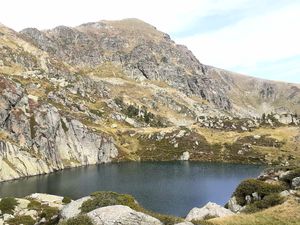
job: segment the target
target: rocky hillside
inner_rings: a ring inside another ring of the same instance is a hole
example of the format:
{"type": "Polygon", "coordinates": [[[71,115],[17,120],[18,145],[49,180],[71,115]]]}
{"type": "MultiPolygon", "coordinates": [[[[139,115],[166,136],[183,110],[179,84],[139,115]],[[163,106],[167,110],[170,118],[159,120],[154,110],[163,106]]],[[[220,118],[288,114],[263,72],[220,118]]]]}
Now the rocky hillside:
{"type": "Polygon", "coordinates": [[[0,181],[13,179],[26,176],[46,173],[68,167],[125,160],[191,160],[253,163],[294,164],[300,162],[300,155],[298,147],[300,139],[299,119],[300,103],[300,85],[268,81],[244,76],[201,64],[187,48],[173,42],[168,35],[159,31],[155,27],[135,19],[128,19],[120,21],[103,21],[84,24],[73,28],[61,26],[43,32],[30,27],[18,33],[0,24],[0,181]]]}

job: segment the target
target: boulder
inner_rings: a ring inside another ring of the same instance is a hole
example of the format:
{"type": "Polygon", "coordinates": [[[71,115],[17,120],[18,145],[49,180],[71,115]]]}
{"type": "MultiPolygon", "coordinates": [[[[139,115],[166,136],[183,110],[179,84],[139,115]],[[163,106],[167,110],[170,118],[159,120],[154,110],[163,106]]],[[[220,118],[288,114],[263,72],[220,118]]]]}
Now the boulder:
{"type": "Polygon", "coordinates": [[[90,196],[86,196],[88,197],[84,197],[70,203],[64,206],[61,211],[60,215],[62,219],[68,219],[76,216],[81,213],[81,212],[80,208],[83,203],[91,198],[90,196]]]}
{"type": "Polygon", "coordinates": [[[200,208],[193,208],[188,214],[186,218],[187,221],[198,220],[202,220],[206,218],[207,217],[223,217],[227,216],[234,215],[234,213],[228,209],[216,204],[217,203],[208,202],[204,207],[200,208]]]}
{"type": "Polygon", "coordinates": [[[164,225],[159,220],[155,218],[140,212],[138,212],[132,209],[127,206],[119,205],[113,205],[115,206],[110,206],[99,208],[88,213],[87,215],[93,220],[96,225],[116,225],[114,224],[123,225],[164,225]]]}
{"type": "Polygon", "coordinates": [[[300,189],[300,177],[297,177],[293,179],[292,182],[292,188],[296,189],[300,189]]]}
{"type": "Polygon", "coordinates": [[[282,197],[286,197],[290,195],[290,192],[287,190],[285,190],[279,193],[281,194],[278,194],[282,197]]]}
{"type": "Polygon", "coordinates": [[[183,153],[180,157],[180,160],[183,161],[188,161],[190,157],[190,155],[188,151],[184,152],[183,153]]]}
{"type": "Polygon", "coordinates": [[[231,198],[228,203],[228,209],[235,213],[239,212],[242,208],[242,206],[238,204],[235,196],[231,198]]]}

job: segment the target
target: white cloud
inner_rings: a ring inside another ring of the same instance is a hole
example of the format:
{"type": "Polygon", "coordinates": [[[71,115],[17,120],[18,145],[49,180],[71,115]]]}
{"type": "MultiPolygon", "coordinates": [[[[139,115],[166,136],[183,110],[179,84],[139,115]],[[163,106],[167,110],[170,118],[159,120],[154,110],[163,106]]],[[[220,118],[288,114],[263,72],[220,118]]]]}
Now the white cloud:
{"type": "Polygon", "coordinates": [[[43,29],[50,28],[60,25],[64,25],[75,26],[86,22],[97,21],[103,19],[119,19],[136,17],[144,20],[152,24],[162,30],[170,33],[178,31],[187,26],[200,17],[204,17],[211,14],[236,8],[240,8],[244,6],[246,2],[252,2],[249,0],[228,0],[224,1],[218,0],[174,0],[170,1],[156,0],[147,1],[137,0],[47,0],[7,0],[1,2],[0,15],[0,21],[4,24],[18,30],[28,27],[35,27],[43,29]]]}
{"type": "MultiPolygon", "coordinates": [[[[300,6],[299,1],[282,0],[282,2],[267,0],[263,1],[259,0],[176,0],[169,1],[157,0],[146,1],[140,0],[17,0],[2,0],[0,10],[0,22],[16,30],[20,30],[27,27],[36,27],[40,29],[47,29],[60,25],[75,26],[83,23],[105,19],[110,20],[129,18],[139,18],[155,26],[162,31],[173,34],[182,33],[189,27],[202,27],[196,22],[203,21],[209,28],[210,21],[204,21],[211,16],[221,15],[225,16],[231,13],[240,13],[247,12],[249,17],[221,29],[202,34],[175,40],[186,45],[191,49],[201,62],[226,69],[237,70],[237,72],[261,74],[261,71],[270,71],[260,65],[266,61],[275,61],[300,55],[300,30],[300,6]],[[281,3],[289,6],[271,11],[272,6],[281,3]]],[[[295,67],[292,71],[298,71],[295,67]]]]}
{"type": "Polygon", "coordinates": [[[202,62],[208,64],[220,67],[234,70],[238,67],[241,72],[254,71],[256,67],[261,69],[261,64],[265,62],[278,61],[300,55],[300,46],[299,42],[300,38],[300,4],[294,4],[263,15],[242,20],[236,24],[226,27],[220,30],[185,38],[176,41],[187,45],[202,62]]]}

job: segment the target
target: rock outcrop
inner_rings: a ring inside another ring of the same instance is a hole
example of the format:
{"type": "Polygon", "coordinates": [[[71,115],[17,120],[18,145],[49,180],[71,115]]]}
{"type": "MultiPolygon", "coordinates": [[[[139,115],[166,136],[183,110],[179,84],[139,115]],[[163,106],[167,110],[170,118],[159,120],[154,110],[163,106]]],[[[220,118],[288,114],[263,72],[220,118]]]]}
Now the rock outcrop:
{"type": "Polygon", "coordinates": [[[81,212],[80,208],[83,203],[91,198],[92,197],[88,196],[86,197],[85,197],[75,200],[63,207],[60,213],[62,219],[67,219],[78,216],[81,212]]]}
{"type": "Polygon", "coordinates": [[[112,138],[105,134],[97,133],[92,131],[78,120],[64,116],[57,108],[50,104],[33,100],[15,83],[11,80],[0,77],[1,90],[0,101],[1,106],[0,113],[0,126],[3,131],[0,143],[0,181],[14,179],[21,177],[47,173],[69,167],[109,162],[119,154],[112,138]]]}
{"type": "Polygon", "coordinates": [[[217,203],[208,202],[206,205],[201,208],[194,208],[190,211],[186,217],[186,220],[189,221],[195,220],[195,221],[209,218],[222,217],[229,216],[234,214],[233,212],[221,206],[216,204],[217,203]]]}
{"type": "Polygon", "coordinates": [[[87,215],[93,220],[95,224],[100,225],[113,225],[117,224],[124,225],[162,225],[164,224],[157,219],[143,213],[135,211],[127,206],[120,205],[116,205],[114,206],[110,206],[99,208],[88,213],[87,215]]]}

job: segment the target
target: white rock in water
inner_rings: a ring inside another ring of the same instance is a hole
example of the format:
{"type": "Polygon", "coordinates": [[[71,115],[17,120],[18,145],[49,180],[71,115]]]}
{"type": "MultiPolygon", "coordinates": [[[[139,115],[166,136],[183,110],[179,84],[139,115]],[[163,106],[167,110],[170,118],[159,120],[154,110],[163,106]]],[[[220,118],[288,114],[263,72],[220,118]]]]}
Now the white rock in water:
{"type": "Polygon", "coordinates": [[[115,206],[110,206],[99,208],[88,213],[87,215],[98,225],[117,225],[115,224],[122,225],[163,225],[163,223],[159,221],[159,220],[155,218],[140,212],[138,212],[132,209],[127,206],[119,205],[113,205],[115,206]]]}
{"type": "Polygon", "coordinates": [[[180,160],[185,161],[189,160],[190,156],[189,152],[187,150],[186,152],[182,152],[184,153],[180,156],[180,160]]]}
{"type": "Polygon", "coordinates": [[[81,213],[80,207],[81,207],[83,203],[92,198],[89,196],[78,199],[79,200],[73,201],[62,208],[60,215],[61,215],[62,219],[68,219],[76,216],[81,213]]]}
{"type": "Polygon", "coordinates": [[[228,209],[216,204],[217,203],[208,202],[204,207],[200,208],[193,208],[188,214],[186,218],[187,221],[198,220],[202,220],[206,217],[223,217],[227,216],[234,215],[234,213],[228,209]]]}

